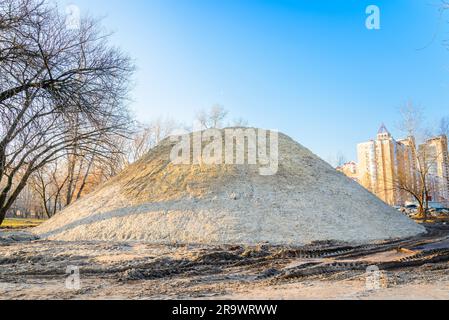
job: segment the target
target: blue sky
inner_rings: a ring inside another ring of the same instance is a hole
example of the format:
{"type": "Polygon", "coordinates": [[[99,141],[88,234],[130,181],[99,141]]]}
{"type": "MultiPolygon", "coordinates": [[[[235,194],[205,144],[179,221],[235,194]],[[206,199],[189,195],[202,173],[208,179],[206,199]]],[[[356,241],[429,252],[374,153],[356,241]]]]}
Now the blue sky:
{"type": "Polygon", "coordinates": [[[76,0],[72,1],[58,0],[61,5],[76,4],[83,14],[104,17],[104,26],[114,32],[113,41],[134,58],[138,68],[135,78],[132,108],[139,120],[148,121],[161,116],[169,116],[190,125],[196,112],[218,103],[230,111],[231,118],[246,118],[252,126],[281,130],[328,161],[341,152],[349,159],[356,159],[356,144],[374,137],[382,121],[397,136],[398,110],[405,102],[412,101],[424,107],[429,124],[436,124],[441,117],[449,114],[449,52],[443,44],[443,40],[449,40],[449,13],[440,17],[439,8],[440,0],[297,0],[257,1],[251,0],[76,0]],[[378,5],[381,13],[381,30],[368,30],[365,26],[365,8],[371,4],[378,5]]]}

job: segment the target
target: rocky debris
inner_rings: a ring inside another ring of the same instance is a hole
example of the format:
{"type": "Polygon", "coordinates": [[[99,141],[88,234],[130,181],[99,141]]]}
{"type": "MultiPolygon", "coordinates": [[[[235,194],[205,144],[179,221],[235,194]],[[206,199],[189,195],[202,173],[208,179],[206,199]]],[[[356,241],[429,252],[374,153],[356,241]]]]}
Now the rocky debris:
{"type": "Polygon", "coordinates": [[[35,241],[39,239],[40,238],[36,235],[32,233],[26,232],[18,232],[20,231],[12,232],[4,232],[0,231],[0,245],[3,243],[20,242],[24,242],[35,241]]]}
{"type": "Polygon", "coordinates": [[[281,272],[278,270],[273,268],[269,268],[271,269],[266,270],[260,274],[257,278],[257,280],[260,280],[274,277],[280,274],[281,272]]]}
{"type": "Polygon", "coordinates": [[[120,278],[121,281],[128,281],[141,280],[145,279],[145,275],[140,270],[132,269],[128,269],[130,270],[126,270],[120,278]]]}

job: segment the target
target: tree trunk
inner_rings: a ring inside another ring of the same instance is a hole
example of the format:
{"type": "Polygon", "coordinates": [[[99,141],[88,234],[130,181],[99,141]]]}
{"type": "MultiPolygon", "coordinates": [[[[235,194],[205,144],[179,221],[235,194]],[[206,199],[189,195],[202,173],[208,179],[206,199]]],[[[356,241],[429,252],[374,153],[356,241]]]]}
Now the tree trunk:
{"type": "Polygon", "coordinates": [[[46,215],[49,218],[51,218],[51,215],[48,208],[45,196],[44,196],[42,200],[42,205],[46,215]]]}
{"type": "MultiPolygon", "coordinates": [[[[30,175],[31,175],[31,171],[27,171],[22,178],[20,182],[9,197],[8,196],[8,192],[10,191],[11,187],[11,181],[9,181],[10,185],[9,185],[4,189],[2,194],[0,197],[0,225],[2,224],[6,216],[7,211],[11,208],[19,195],[25,187],[30,175]]],[[[33,164],[34,163],[29,164],[32,166],[33,164]]]]}
{"type": "Polygon", "coordinates": [[[7,209],[5,208],[1,208],[0,211],[0,226],[2,225],[7,213],[7,209]]]}
{"type": "Polygon", "coordinates": [[[424,211],[424,218],[427,219],[427,215],[429,210],[429,193],[426,189],[425,196],[425,200],[424,204],[425,202],[424,211]]]}
{"type": "Polygon", "coordinates": [[[73,159],[72,158],[69,162],[68,183],[66,197],[66,206],[70,205],[72,201],[73,191],[72,191],[74,179],[75,164],[73,159]]]}
{"type": "Polygon", "coordinates": [[[83,191],[86,185],[88,177],[89,177],[92,166],[94,162],[94,156],[92,156],[89,163],[83,178],[82,183],[78,191],[76,198],[76,200],[79,200],[81,198],[82,194],[83,191]]]}

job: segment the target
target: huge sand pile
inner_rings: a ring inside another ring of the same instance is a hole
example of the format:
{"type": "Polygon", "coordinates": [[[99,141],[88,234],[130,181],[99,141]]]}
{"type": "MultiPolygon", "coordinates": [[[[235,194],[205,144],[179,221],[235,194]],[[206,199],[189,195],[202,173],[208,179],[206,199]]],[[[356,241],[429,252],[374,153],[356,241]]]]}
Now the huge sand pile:
{"type": "Polygon", "coordinates": [[[256,165],[177,165],[170,161],[170,153],[175,143],[167,139],[137,163],[131,166],[98,190],[74,204],[43,225],[34,229],[35,233],[44,238],[56,240],[141,240],[155,243],[252,244],[267,242],[274,244],[290,244],[299,245],[317,241],[333,240],[364,243],[372,241],[413,236],[424,232],[424,228],[418,225],[384,203],[359,185],[343,175],[305,148],[284,135],[279,134],[279,168],[277,174],[272,176],[261,176],[256,165]]]}

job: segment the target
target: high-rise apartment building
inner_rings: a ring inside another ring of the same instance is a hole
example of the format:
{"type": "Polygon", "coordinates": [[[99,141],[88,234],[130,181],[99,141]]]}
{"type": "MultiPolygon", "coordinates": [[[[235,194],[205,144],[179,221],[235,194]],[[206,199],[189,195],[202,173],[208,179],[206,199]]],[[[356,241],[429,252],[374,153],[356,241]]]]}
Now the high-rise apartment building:
{"type": "Polygon", "coordinates": [[[428,140],[423,144],[417,147],[414,137],[404,139],[396,141],[384,125],[382,125],[375,139],[358,145],[358,181],[366,188],[390,205],[403,205],[408,201],[414,201],[413,197],[407,191],[397,187],[401,185],[416,190],[420,183],[419,168],[429,168],[429,173],[427,177],[427,182],[430,192],[431,200],[441,202],[449,205],[449,166],[448,141],[446,136],[440,136],[428,140]]]}
{"type": "Polygon", "coordinates": [[[376,139],[358,145],[358,164],[359,180],[362,185],[390,205],[401,205],[410,200],[410,196],[404,191],[396,187],[399,180],[404,181],[411,181],[415,183],[416,179],[411,168],[414,161],[412,144],[414,144],[413,137],[405,140],[396,141],[384,125],[382,125],[378,132],[376,139]]]}

